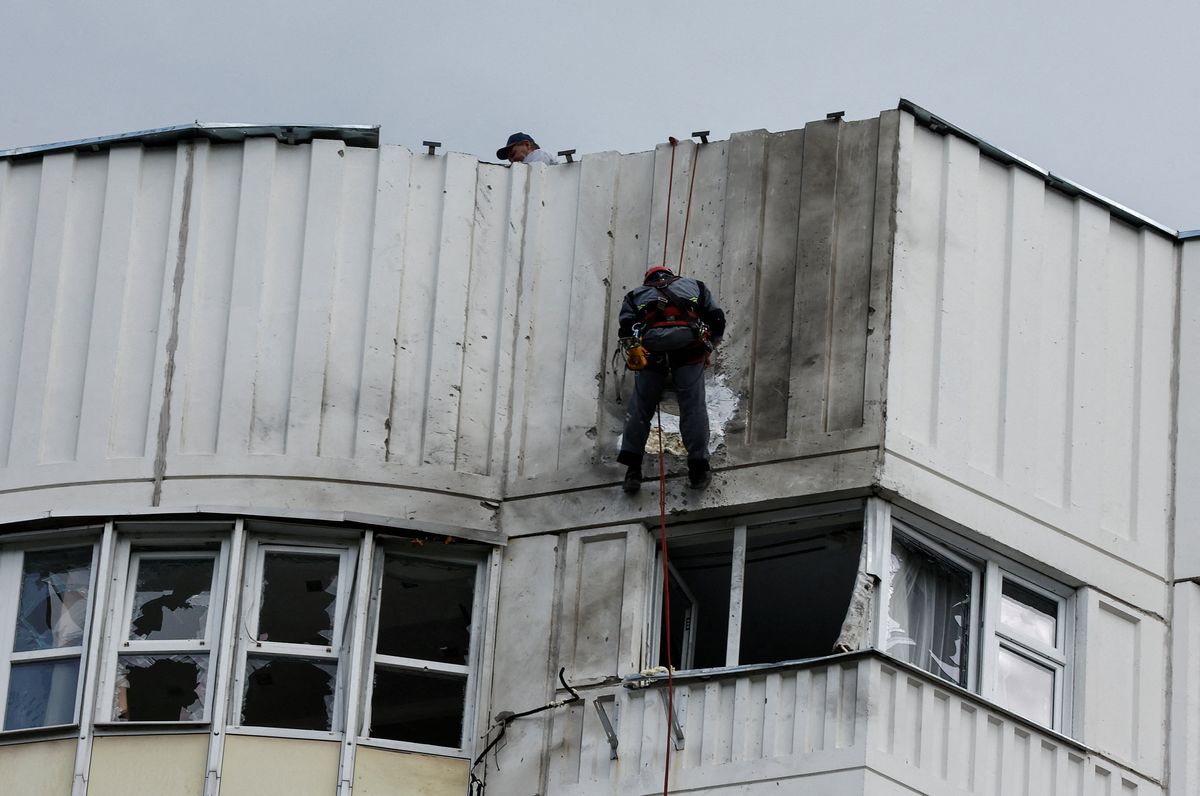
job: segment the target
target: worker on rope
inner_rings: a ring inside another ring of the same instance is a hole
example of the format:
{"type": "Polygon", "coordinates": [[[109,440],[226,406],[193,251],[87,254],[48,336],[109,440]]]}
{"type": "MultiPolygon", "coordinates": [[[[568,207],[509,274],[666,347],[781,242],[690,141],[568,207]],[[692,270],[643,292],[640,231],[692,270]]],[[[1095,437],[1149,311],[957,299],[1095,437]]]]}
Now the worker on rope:
{"type": "Polygon", "coordinates": [[[672,378],[680,410],[680,433],[687,452],[689,487],[704,489],[711,479],[708,448],[709,425],[705,394],[704,373],[709,354],[720,342],[725,330],[725,316],[704,283],[693,278],[677,276],[667,267],[655,265],[647,270],[643,284],[626,294],[619,315],[619,333],[628,368],[635,371],[633,394],[629,401],[618,461],[628,467],[623,483],[625,493],[637,493],[642,481],[642,460],[651,422],[668,378],[672,378]]]}
{"type": "Polygon", "coordinates": [[[510,135],[505,146],[497,150],[497,158],[501,160],[507,160],[511,163],[523,163],[527,164],[542,163],[549,165],[557,165],[559,161],[551,154],[541,149],[531,136],[521,131],[510,135]]]}

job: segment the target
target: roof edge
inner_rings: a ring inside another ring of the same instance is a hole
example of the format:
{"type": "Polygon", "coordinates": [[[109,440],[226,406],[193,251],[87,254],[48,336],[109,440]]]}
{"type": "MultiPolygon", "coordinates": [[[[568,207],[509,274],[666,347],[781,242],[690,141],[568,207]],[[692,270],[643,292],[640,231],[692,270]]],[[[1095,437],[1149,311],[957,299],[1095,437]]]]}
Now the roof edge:
{"type": "Polygon", "coordinates": [[[235,123],[203,123],[198,121],[194,123],[76,140],[0,150],[0,159],[14,159],[66,152],[98,152],[120,144],[139,143],[145,146],[158,146],[171,145],[184,140],[203,139],[216,142],[239,142],[250,138],[271,137],[285,144],[309,143],[315,139],[339,140],[351,146],[374,148],[379,146],[380,125],[259,125],[235,123]]]}
{"type": "Polygon", "coordinates": [[[918,123],[934,132],[944,134],[948,133],[973,143],[987,156],[1006,165],[1014,166],[1038,177],[1049,187],[1069,196],[1082,196],[1107,208],[1113,215],[1135,227],[1149,227],[1181,241],[1186,233],[1181,233],[1081,185],[1051,172],[954,125],[907,99],[900,98],[898,108],[913,115],[918,123]]]}

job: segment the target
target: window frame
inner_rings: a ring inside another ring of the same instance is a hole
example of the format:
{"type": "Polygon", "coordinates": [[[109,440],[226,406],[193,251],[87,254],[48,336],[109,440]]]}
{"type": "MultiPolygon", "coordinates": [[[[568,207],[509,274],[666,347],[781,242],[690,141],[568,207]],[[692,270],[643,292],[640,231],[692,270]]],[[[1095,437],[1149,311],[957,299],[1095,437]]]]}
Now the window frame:
{"type": "Polygon", "coordinates": [[[223,647],[222,621],[229,596],[229,567],[231,543],[230,533],[190,536],[181,539],[136,533],[127,533],[117,538],[113,580],[106,615],[111,618],[105,634],[103,659],[94,720],[95,724],[106,729],[172,727],[202,727],[211,724],[214,717],[218,667],[223,656],[231,653],[223,647]],[[132,577],[134,560],[140,565],[143,558],[194,558],[211,555],[215,561],[204,641],[184,640],[148,641],[127,638],[136,588],[136,578],[132,577]],[[166,721],[122,720],[115,718],[113,702],[118,661],[121,656],[139,652],[145,655],[180,654],[204,654],[208,656],[208,667],[205,677],[204,719],[195,721],[166,721]]]}
{"type": "Polygon", "coordinates": [[[419,548],[403,549],[405,543],[411,544],[411,539],[378,537],[371,562],[370,605],[363,639],[362,684],[360,690],[359,722],[356,743],[388,749],[470,759],[473,751],[482,654],[488,599],[490,550],[481,550],[477,553],[419,548]],[[448,664],[421,659],[382,655],[377,650],[385,559],[389,555],[422,560],[471,566],[475,568],[469,650],[466,665],[448,664]],[[370,733],[375,670],[378,665],[406,671],[432,671],[466,675],[460,747],[448,747],[374,737],[370,733]]]}
{"type": "Polygon", "coordinates": [[[227,698],[229,702],[226,723],[229,732],[273,737],[339,739],[344,735],[347,699],[348,666],[354,641],[350,628],[354,621],[353,595],[357,572],[358,539],[339,538],[336,531],[320,539],[292,538],[258,535],[247,538],[241,577],[241,599],[237,616],[237,639],[233,660],[234,670],[227,698]],[[338,579],[330,641],[328,645],[262,641],[257,639],[263,591],[263,573],[266,556],[274,552],[290,553],[336,558],[338,562],[338,579]],[[330,728],[326,730],[311,730],[242,723],[248,660],[251,655],[265,655],[275,658],[318,659],[335,665],[333,702],[330,708],[330,728]]]}
{"type": "MultiPolygon", "coordinates": [[[[1046,729],[1061,733],[1070,733],[1074,722],[1076,589],[950,530],[941,525],[880,498],[872,498],[867,531],[876,560],[867,572],[879,579],[873,616],[875,649],[886,655],[886,637],[891,588],[889,566],[893,534],[898,531],[912,541],[940,555],[952,554],[951,561],[970,560],[981,576],[977,594],[973,594],[973,613],[979,611],[974,630],[978,640],[969,647],[979,654],[972,666],[973,685],[965,690],[1039,727],[1046,726],[1005,706],[998,701],[998,656],[1001,648],[1014,651],[1031,662],[1054,668],[1053,722],[1046,729]],[[1005,635],[999,624],[1001,589],[1005,578],[1057,604],[1056,648],[1053,653],[1005,635]]],[[[929,674],[950,686],[962,687],[933,673],[929,674]]]]}
{"type": "Polygon", "coordinates": [[[0,547],[0,584],[14,584],[16,593],[10,602],[0,598],[0,738],[20,733],[54,733],[78,727],[84,714],[86,687],[90,677],[92,644],[97,612],[96,607],[102,562],[103,527],[89,527],[50,542],[40,539],[23,541],[15,540],[0,547]],[[20,600],[20,589],[26,554],[80,548],[91,549],[89,569],[88,604],[85,611],[80,643],[76,646],[18,652],[13,650],[16,634],[16,623],[20,600]],[[12,665],[37,661],[58,661],[72,659],[79,661],[71,722],[10,729],[5,729],[12,665]]]}
{"type": "MultiPolygon", "coordinates": [[[[734,671],[745,668],[761,668],[764,664],[739,664],[747,546],[752,530],[790,522],[810,522],[816,529],[827,525],[832,532],[840,524],[855,517],[861,523],[864,548],[868,541],[867,501],[862,498],[810,504],[802,507],[771,511],[668,528],[668,546],[684,543],[691,538],[722,532],[731,533],[731,573],[729,614],[724,665],[687,670],[677,663],[674,668],[678,672],[734,671]]],[[[656,546],[656,552],[652,558],[653,568],[650,578],[651,598],[647,600],[646,639],[647,661],[650,666],[660,665],[661,653],[663,583],[661,549],[656,546]]],[[[690,662],[694,658],[695,624],[690,634],[685,634],[685,642],[694,645],[692,650],[685,649],[683,657],[690,662]]],[[[680,579],[675,582],[686,590],[686,584],[680,579]]],[[[863,554],[860,550],[859,572],[862,568],[863,554]]]]}

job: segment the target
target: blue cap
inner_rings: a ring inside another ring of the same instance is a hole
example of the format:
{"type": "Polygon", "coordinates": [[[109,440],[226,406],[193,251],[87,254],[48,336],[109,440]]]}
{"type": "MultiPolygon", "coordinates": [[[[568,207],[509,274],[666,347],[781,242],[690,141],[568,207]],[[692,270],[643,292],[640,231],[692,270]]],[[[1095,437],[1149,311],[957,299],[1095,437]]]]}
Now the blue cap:
{"type": "Polygon", "coordinates": [[[497,150],[496,157],[501,160],[507,160],[509,156],[512,145],[523,142],[535,143],[533,138],[527,134],[522,132],[518,132],[510,135],[505,146],[497,150]]]}

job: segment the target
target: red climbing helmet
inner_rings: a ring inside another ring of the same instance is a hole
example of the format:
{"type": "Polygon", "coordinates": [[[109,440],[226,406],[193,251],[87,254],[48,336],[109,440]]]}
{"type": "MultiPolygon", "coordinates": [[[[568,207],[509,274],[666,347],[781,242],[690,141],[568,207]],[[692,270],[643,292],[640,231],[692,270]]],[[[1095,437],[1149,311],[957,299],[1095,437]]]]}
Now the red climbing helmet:
{"type": "Polygon", "coordinates": [[[647,270],[644,277],[644,281],[648,281],[660,273],[664,273],[673,276],[673,272],[668,268],[662,265],[652,265],[647,270]]]}

